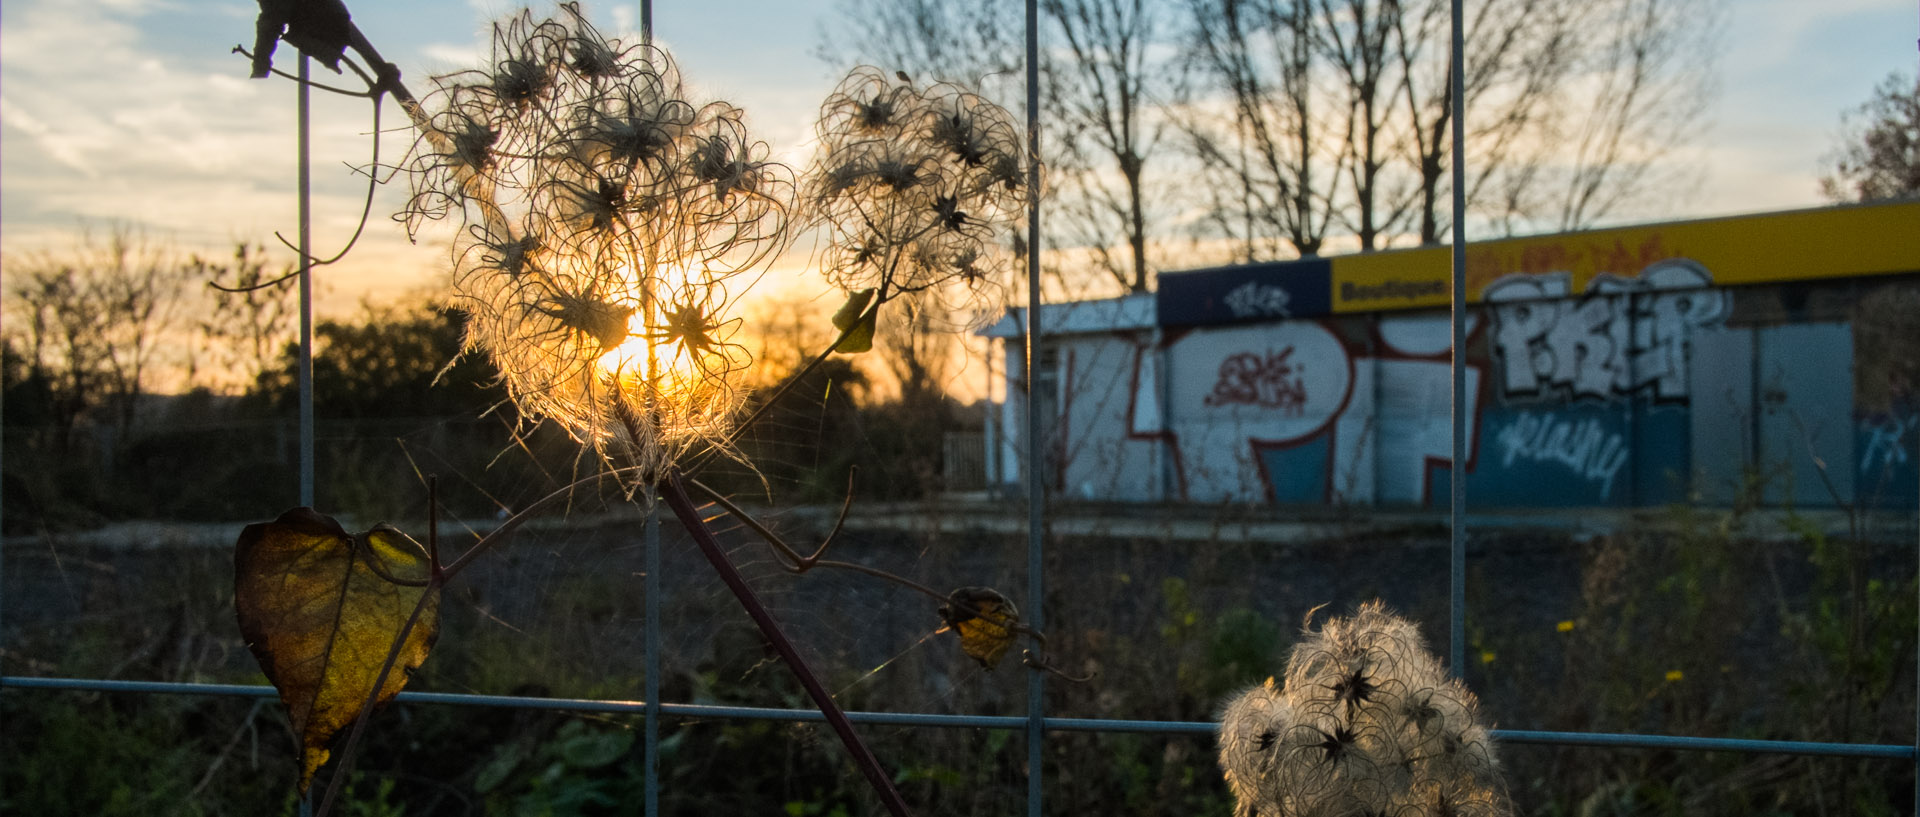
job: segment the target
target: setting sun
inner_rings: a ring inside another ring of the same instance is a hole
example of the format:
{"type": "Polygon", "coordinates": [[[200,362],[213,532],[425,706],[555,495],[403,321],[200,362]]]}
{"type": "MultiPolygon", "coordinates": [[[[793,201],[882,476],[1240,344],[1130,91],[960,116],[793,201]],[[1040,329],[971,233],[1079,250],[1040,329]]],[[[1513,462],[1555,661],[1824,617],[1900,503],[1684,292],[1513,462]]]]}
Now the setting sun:
{"type": "Polygon", "coordinates": [[[623,381],[652,382],[662,393],[674,393],[693,388],[702,380],[699,366],[683,344],[657,338],[658,333],[649,331],[645,313],[637,310],[628,320],[628,334],[624,341],[602,355],[597,362],[600,369],[623,381]]]}

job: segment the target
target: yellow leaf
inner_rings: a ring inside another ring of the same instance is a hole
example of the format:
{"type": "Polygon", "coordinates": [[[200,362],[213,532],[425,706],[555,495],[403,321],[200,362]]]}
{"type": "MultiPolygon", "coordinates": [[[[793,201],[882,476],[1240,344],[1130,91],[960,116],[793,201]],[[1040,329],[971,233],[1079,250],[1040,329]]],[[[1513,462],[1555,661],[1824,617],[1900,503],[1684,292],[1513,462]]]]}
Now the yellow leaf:
{"type": "Polygon", "coordinates": [[[877,309],[869,313],[866,308],[876,294],[875,288],[867,288],[851,294],[847,300],[831,318],[835,328],[848,334],[833,348],[836,352],[852,354],[871,351],[877,324],[877,309]]]}
{"type": "Polygon", "coordinates": [[[357,536],[348,534],[337,521],[307,508],[295,508],[270,523],[250,525],[241,534],[236,547],[235,604],[242,633],[268,678],[279,691],[301,749],[300,791],[304,793],[329,755],[328,742],[361,714],[390,651],[398,653],[376,700],[376,705],[392,699],[426,657],[437,635],[438,583],[430,581],[430,558],[420,545],[396,529],[383,525],[357,536]],[[396,648],[396,641],[418,607],[418,620],[396,648]]]}
{"type": "Polygon", "coordinates": [[[997,591],[984,587],[962,587],[950,593],[948,605],[941,607],[939,613],[949,628],[959,636],[962,652],[990,670],[996,667],[1012,643],[1014,634],[1012,627],[1018,620],[1018,612],[1012,603],[997,591]]]}

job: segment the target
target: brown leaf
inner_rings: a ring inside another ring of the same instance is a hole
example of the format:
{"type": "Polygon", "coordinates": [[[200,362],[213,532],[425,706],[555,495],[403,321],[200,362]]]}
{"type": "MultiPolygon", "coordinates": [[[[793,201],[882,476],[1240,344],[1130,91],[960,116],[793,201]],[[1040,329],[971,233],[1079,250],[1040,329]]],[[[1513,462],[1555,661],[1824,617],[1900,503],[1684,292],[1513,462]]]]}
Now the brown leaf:
{"type": "Polygon", "coordinates": [[[877,311],[868,312],[867,307],[876,294],[876,289],[868,288],[851,294],[849,298],[832,317],[834,327],[848,334],[834,347],[834,351],[847,354],[856,354],[872,350],[877,323],[877,311]]]}
{"type": "Polygon", "coordinates": [[[375,704],[387,702],[402,689],[410,673],[424,661],[437,635],[438,582],[432,582],[429,556],[419,544],[398,530],[382,524],[359,536],[348,534],[337,521],[305,507],[286,511],[275,522],[250,525],[241,533],[236,550],[235,601],[240,627],[250,649],[281,696],[302,749],[299,789],[303,794],[329,756],[327,744],[342,729],[359,717],[394,644],[418,607],[418,619],[397,648],[398,652],[375,704]]]}
{"type": "Polygon", "coordinates": [[[990,670],[996,667],[1014,640],[1013,628],[1019,617],[1017,609],[1006,597],[991,588],[981,587],[963,587],[949,593],[949,603],[938,610],[942,618],[959,637],[962,652],[990,670]]]}

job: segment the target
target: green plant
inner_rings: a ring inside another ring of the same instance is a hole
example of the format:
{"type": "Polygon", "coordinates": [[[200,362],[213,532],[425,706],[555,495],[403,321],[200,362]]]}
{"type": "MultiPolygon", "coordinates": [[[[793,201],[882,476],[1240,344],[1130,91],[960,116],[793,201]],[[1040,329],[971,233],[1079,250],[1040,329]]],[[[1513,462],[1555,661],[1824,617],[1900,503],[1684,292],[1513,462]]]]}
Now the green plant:
{"type": "MultiPolygon", "coordinates": [[[[1758,501],[1783,473],[1748,471],[1730,508],[1677,506],[1581,545],[1578,591],[1557,614],[1530,621],[1486,621],[1486,638],[1503,654],[1500,697],[1504,720],[1521,720],[1521,728],[1859,743],[1902,743],[1911,739],[1914,594],[1910,539],[1876,536],[1857,509],[1842,506],[1839,516],[1762,508],[1758,501]]],[[[1514,761],[1515,796],[1539,813],[1715,815],[1748,814],[1897,813],[1912,791],[1907,770],[1867,761],[1732,753],[1612,752],[1562,747],[1533,751],[1514,761]]]]}
{"type": "Polygon", "coordinates": [[[514,814],[535,814],[559,817],[597,813],[634,800],[642,783],[629,760],[636,741],[632,728],[596,726],[582,720],[569,720],[543,742],[513,741],[496,746],[493,756],[479,771],[474,783],[475,792],[485,797],[490,810],[514,814]]]}

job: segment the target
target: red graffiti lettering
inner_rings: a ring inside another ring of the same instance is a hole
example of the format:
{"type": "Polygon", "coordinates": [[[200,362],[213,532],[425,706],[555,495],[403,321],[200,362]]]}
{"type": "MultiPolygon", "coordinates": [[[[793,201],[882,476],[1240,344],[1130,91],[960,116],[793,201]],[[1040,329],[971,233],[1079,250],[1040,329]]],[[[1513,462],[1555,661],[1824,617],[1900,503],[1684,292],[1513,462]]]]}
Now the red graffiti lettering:
{"type": "Polygon", "coordinates": [[[1250,352],[1237,353],[1223,361],[1219,370],[1219,378],[1212,392],[1203,401],[1210,406],[1240,404],[1282,409],[1289,416],[1303,415],[1307,396],[1302,378],[1297,376],[1294,365],[1289,361],[1294,347],[1288,347],[1278,352],[1271,352],[1264,356],[1250,352]]]}

